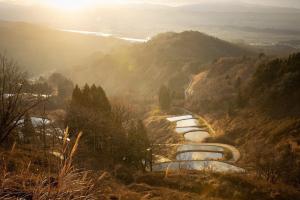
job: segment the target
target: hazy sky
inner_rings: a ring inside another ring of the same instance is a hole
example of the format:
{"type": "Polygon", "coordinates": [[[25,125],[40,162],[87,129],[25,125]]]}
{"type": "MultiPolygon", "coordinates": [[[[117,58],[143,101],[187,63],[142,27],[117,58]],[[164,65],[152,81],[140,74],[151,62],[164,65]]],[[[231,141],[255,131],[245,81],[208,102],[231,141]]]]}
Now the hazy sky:
{"type": "Polygon", "coordinates": [[[235,3],[242,2],[260,4],[276,6],[282,6],[295,7],[299,8],[300,6],[300,0],[0,0],[0,2],[12,2],[20,4],[34,4],[39,3],[57,6],[62,7],[74,6],[75,7],[82,7],[93,4],[98,3],[104,4],[111,3],[150,3],[167,4],[171,5],[190,4],[208,2],[231,2],[235,3]]]}

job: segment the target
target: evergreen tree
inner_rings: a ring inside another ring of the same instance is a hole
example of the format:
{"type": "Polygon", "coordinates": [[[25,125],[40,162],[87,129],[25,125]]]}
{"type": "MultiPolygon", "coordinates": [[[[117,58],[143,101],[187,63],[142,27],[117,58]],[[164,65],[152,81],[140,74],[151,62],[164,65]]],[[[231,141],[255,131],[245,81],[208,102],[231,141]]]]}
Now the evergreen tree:
{"type": "Polygon", "coordinates": [[[109,101],[102,87],[100,85],[97,89],[97,95],[99,99],[99,108],[106,112],[111,112],[111,106],[109,101]]]}
{"type": "Polygon", "coordinates": [[[80,88],[76,85],[73,91],[72,96],[71,102],[68,108],[65,121],[65,126],[69,127],[70,129],[70,133],[72,134],[80,132],[83,124],[80,118],[81,103],[83,102],[83,96],[80,88]]]}
{"type": "Polygon", "coordinates": [[[79,89],[78,85],[76,85],[73,91],[72,96],[72,102],[75,103],[79,103],[81,98],[82,98],[82,96],[80,88],[79,89]]]}
{"type": "Polygon", "coordinates": [[[83,137],[79,149],[79,156],[85,157],[88,155],[90,162],[89,166],[96,169],[100,164],[105,165],[119,161],[121,161],[125,155],[124,145],[126,145],[126,136],[121,124],[116,124],[111,117],[111,111],[110,104],[103,89],[94,85],[90,86],[86,84],[82,90],[77,86],[74,88],[71,102],[68,109],[66,120],[66,126],[69,126],[71,134],[74,133],[83,132],[83,137]],[[104,164],[100,160],[108,160],[104,164]]]}
{"type": "Polygon", "coordinates": [[[171,105],[171,95],[169,89],[165,86],[164,85],[160,87],[159,92],[159,104],[161,109],[165,110],[169,110],[169,109],[171,105]]]}
{"type": "Polygon", "coordinates": [[[146,131],[142,121],[133,120],[128,129],[123,128],[123,121],[114,120],[110,103],[103,89],[94,85],[90,87],[86,84],[82,90],[77,86],[74,88],[71,102],[67,112],[66,125],[69,126],[71,133],[84,132],[78,150],[78,160],[86,159],[86,162],[82,163],[86,167],[90,167],[94,169],[101,167],[110,167],[117,163],[122,163],[126,160],[128,164],[132,165],[140,169],[145,169],[145,164],[147,160],[149,143],[146,131]]]}
{"type": "Polygon", "coordinates": [[[85,85],[82,91],[82,97],[81,97],[82,99],[80,100],[82,105],[86,106],[87,107],[91,106],[91,100],[92,102],[91,97],[90,88],[88,84],[85,84],[85,85]]]}
{"type": "Polygon", "coordinates": [[[97,101],[99,101],[99,98],[97,96],[97,88],[94,83],[90,88],[90,93],[92,106],[96,107],[97,105],[97,101]]]}
{"type": "Polygon", "coordinates": [[[143,169],[144,170],[146,166],[146,161],[149,161],[147,149],[149,148],[150,144],[148,139],[146,130],[141,120],[138,121],[135,121],[131,122],[130,127],[128,131],[128,146],[127,161],[133,166],[134,166],[139,169],[143,169]]]}

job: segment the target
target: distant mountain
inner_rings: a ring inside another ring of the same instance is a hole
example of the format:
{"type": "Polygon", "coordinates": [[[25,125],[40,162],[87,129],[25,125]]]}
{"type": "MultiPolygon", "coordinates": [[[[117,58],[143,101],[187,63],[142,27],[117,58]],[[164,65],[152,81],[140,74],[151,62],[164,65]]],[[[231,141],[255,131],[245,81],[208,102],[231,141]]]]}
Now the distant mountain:
{"type": "Polygon", "coordinates": [[[51,71],[59,70],[76,65],[81,64],[87,57],[96,52],[107,52],[114,48],[128,44],[125,42],[117,39],[86,35],[75,33],[64,32],[42,26],[19,22],[12,22],[0,21],[0,52],[4,52],[8,57],[12,57],[24,67],[24,69],[35,75],[51,71]]]}
{"type": "Polygon", "coordinates": [[[300,9],[295,7],[282,7],[267,5],[251,3],[239,2],[201,2],[203,3],[194,4],[190,4],[179,6],[178,9],[191,11],[198,12],[232,12],[236,13],[238,12],[243,13],[241,12],[266,13],[295,13],[300,12],[300,9]]]}
{"type": "Polygon", "coordinates": [[[247,0],[252,3],[257,3],[267,5],[274,5],[282,7],[291,7],[298,8],[299,10],[300,6],[300,2],[297,0],[283,0],[285,1],[279,0],[247,0]]]}
{"type": "Polygon", "coordinates": [[[173,31],[196,30],[227,40],[244,40],[248,43],[261,42],[266,42],[270,43],[279,42],[283,40],[292,40],[299,39],[300,23],[300,10],[295,8],[277,7],[265,5],[241,3],[216,3],[205,1],[199,4],[174,7],[164,5],[148,4],[129,4],[113,6],[96,6],[90,9],[79,11],[68,11],[56,10],[39,6],[25,6],[0,3],[0,19],[19,21],[23,21],[49,25],[56,28],[78,30],[101,32],[106,32],[123,37],[144,38],[150,37],[162,32],[173,31]],[[275,32],[263,32],[260,30],[272,29],[275,32]]]}

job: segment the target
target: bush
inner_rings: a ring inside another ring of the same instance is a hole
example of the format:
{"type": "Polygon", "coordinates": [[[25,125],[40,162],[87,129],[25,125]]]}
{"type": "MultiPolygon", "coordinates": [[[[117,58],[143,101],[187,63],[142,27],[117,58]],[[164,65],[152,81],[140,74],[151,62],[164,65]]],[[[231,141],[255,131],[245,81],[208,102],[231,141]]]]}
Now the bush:
{"type": "Polygon", "coordinates": [[[114,176],[118,179],[122,181],[123,183],[128,184],[132,183],[134,181],[133,174],[134,170],[131,169],[123,165],[119,165],[115,166],[114,172],[114,176]]]}
{"type": "Polygon", "coordinates": [[[300,185],[300,164],[299,160],[300,160],[299,156],[294,152],[289,144],[283,145],[275,149],[268,145],[265,144],[256,146],[256,152],[254,156],[255,169],[258,176],[265,179],[271,183],[277,183],[279,180],[287,184],[298,186],[300,185]]]}

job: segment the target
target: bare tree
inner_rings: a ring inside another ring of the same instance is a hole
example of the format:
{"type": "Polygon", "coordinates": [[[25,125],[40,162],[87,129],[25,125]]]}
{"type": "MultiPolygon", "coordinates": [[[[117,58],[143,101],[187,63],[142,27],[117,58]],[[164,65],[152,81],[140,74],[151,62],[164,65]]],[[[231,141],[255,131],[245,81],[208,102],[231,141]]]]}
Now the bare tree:
{"type": "Polygon", "coordinates": [[[135,112],[134,114],[133,108],[129,105],[127,105],[123,103],[116,103],[112,104],[112,117],[115,122],[123,123],[127,124],[133,117],[134,119],[135,112]]]}
{"type": "Polygon", "coordinates": [[[9,59],[4,55],[0,54],[0,143],[1,145],[19,124],[19,122],[29,110],[33,109],[36,106],[41,102],[41,99],[39,98],[24,94],[22,90],[24,85],[26,81],[26,74],[19,69],[18,65],[14,61],[9,59]]]}

